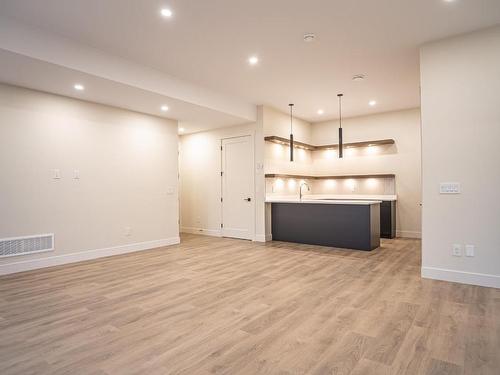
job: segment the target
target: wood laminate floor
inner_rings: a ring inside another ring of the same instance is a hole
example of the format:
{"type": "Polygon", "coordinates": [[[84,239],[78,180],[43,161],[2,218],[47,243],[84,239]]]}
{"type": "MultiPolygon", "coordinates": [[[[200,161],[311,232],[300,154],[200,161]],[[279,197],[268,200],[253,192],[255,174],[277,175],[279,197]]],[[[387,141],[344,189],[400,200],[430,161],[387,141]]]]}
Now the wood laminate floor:
{"type": "Polygon", "coordinates": [[[0,277],[0,374],[96,374],[341,374],[345,375],[414,374],[500,374],[500,290],[420,279],[420,242],[416,240],[383,240],[381,248],[369,253],[274,242],[265,244],[185,234],[181,245],[7,276],[0,277]]]}

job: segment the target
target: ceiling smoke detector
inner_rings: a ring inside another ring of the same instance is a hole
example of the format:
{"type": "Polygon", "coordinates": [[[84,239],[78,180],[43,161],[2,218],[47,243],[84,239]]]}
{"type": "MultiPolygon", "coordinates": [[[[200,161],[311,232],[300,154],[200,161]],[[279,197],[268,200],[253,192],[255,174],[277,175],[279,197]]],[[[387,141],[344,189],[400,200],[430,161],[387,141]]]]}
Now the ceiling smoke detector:
{"type": "Polygon", "coordinates": [[[361,74],[357,74],[352,77],[352,80],[355,82],[361,82],[365,79],[365,75],[361,74]]]}
{"type": "Polygon", "coordinates": [[[306,33],[303,38],[305,42],[309,43],[314,41],[316,37],[314,33],[306,33]]]}

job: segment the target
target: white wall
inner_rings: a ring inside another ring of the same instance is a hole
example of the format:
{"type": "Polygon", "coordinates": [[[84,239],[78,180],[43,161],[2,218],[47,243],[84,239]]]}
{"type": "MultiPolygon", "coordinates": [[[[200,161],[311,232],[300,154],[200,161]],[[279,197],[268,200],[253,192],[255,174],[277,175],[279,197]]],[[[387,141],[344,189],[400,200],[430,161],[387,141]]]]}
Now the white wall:
{"type": "Polygon", "coordinates": [[[179,241],[177,179],[178,164],[177,151],[177,122],[110,107],[0,84],[0,238],[49,233],[55,233],[55,251],[34,255],[0,258],[0,273],[6,273],[175,243],[179,241]],[[59,169],[62,178],[58,180],[51,179],[51,169],[59,169]],[[73,179],[73,169],[80,170],[80,180],[73,179]],[[131,235],[125,235],[125,227],[131,227],[131,235]],[[167,194],[168,187],[172,189],[172,194],[167,194]]]}
{"type": "MultiPolygon", "coordinates": [[[[263,169],[258,167],[263,165],[263,137],[261,127],[258,122],[252,124],[229,127],[181,136],[180,153],[181,201],[181,231],[189,233],[198,233],[217,236],[221,235],[220,225],[222,221],[221,204],[221,179],[220,175],[221,167],[221,153],[220,148],[222,139],[226,138],[249,135],[253,136],[254,141],[255,169],[255,209],[256,213],[255,232],[255,239],[259,241],[265,241],[264,229],[264,182],[263,169]]],[[[258,108],[261,114],[262,108],[258,108]]]]}
{"type": "MultiPolygon", "coordinates": [[[[289,138],[290,134],[290,113],[286,112],[288,108],[284,109],[281,111],[271,107],[263,106],[264,132],[264,136],[279,136],[285,138],[289,138]]],[[[311,130],[310,123],[296,117],[293,117],[293,128],[294,140],[305,143],[311,143],[311,130]]]]}
{"type": "MultiPolygon", "coordinates": [[[[298,174],[305,174],[310,172],[311,162],[311,154],[302,149],[294,148],[294,162],[290,163],[290,152],[288,147],[268,142],[265,142],[265,173],[298,174]]],[[[290,135],[290,114],[282,112],[270,107],[263,106],[263,127],[265,136],[277,136],[288,139],[290,135]]],[[[311,124],[305,121],[294,117],[293,122],[293,128],[294,140],[300,142],[307,143],[311,143],[311,124]]]]}
{"type": "MultiPolygon", "coordinates": [[[[355,174],[395,174],[395,193],[398,197],[397,208],[397,228],[399,236],[408,237],[421,237],[421,152],[420,113],[419,109],[406,110],[359,117],[343,119],[343,135],[345,143],[361,141],[385,139],[395,139],[395,145],[374,146],[369,148],[359,148],[345,149],[343,158],[339,159],[336,154],[330,155],[331,151],[320,151],[314,152],[314,172],[319,175],[324,174],[336,174],[340,175],[355,174]]],[[[338,143],[338,120],[312,124],[312,142],[316,145],[338,143]]],[[[355,192],[361,194],[392,194],[386,187],[388,182],[380,181],[377,189],[372,192],[366,187],[365,181],[359,181],[359,186],[355,192]]],[[[330,190],[323,184],[314,190],[320,194],[338,194],[335,187],[330,190]]]]}
{"type": "Polygon", "coordinates": [[[426,277],[495,287],[500,288],[500,202],[499,197],[500,175],[500,149],[498,145],[500,134],[500,26],[490,29],[428,44],[421,49],[422,132],[423,178],[423,234],[422,275],[426,277]],[[452,257],[452,246],[454,244],[471,244],[476,246],[475,257],[452,257]],[[461,183],[462,193],[458,195],[439,195],[439,183],[449,181],[461,183]]]}

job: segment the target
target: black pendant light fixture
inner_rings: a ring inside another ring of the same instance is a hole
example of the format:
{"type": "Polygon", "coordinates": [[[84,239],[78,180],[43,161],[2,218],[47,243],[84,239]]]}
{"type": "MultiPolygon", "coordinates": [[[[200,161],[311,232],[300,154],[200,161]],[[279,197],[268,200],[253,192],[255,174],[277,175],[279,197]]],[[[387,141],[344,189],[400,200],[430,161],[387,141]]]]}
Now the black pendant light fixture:
{"type": "Polygon", "coordinates": [[[290,161],[292,162],[294,161],[293,156],[294,149],[293,136],[293,108],[294,104],[289,104],[290,110],[290,161]]]}
{"type": "Polygon", "coordinates": [[[342,122],[342,100],[343,94],[338,94],[339,102],[339,143],[338,154],[339,158],[343,158],[343,151],[342,122]]]}

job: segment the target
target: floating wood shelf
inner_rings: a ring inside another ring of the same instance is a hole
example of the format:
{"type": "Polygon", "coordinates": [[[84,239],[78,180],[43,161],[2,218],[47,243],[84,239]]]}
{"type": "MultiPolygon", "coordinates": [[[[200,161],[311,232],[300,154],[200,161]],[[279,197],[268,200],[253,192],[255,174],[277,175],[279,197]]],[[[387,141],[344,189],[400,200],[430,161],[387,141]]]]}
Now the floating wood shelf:
{"type": "MultiPolygon", "coordinates": [[[[358,142],[344,143],[344,147],[347,148],[364,147],[382,145],[389,145],[395,143],[394,139],[383,139],[381,140],[375,140],[358,142]]],[[[300,148],[312,151],[334,149],[338,149],[338,144],[334,144],[324,145],[317,146],[305,143],[294,141],[294,147],[300,148]]],[[[281,137],[275,136],[266,136],[265,141],[288,146],[290,145],[289,139],[281,137]]]]}
{"type": "Polygon", "coordinates": [[[266,174],[265,177],[268,178],[286,178],[309,179],[314,179],[318,180],[327,179],[347,179],[354,178],[352,179],[359,178],[395,178],[395,174],[373,174],[351,175],[336,175],[320,176],[302,175],[280,174],[266,174]]]}
{"type": "MultiPolygon", "coordinates": [[[[367,147],[371,146],[388,145],[393,144],[395,143],[394,139],[385,139],[381,140],[375,140],[358,142],[344,143],[344,147],[346,148],[367,147]]],[[[319,150],[334,149],[338,148],[338,144],[330,144],[332,145],[327,145],[315,146],[315,150],[319,150]]]]}
{"type": "MultiPolygon", "coordinates": [[[[267,136],[266,138],[265,136],[265,141],[288,146],[290,145],[289,139],[281,137],[275,136],[267,136]]],[[[315,146],[300,142],[294,140],[294,147],[300,148],[313,151],[316,147],[315,146]]]]}

